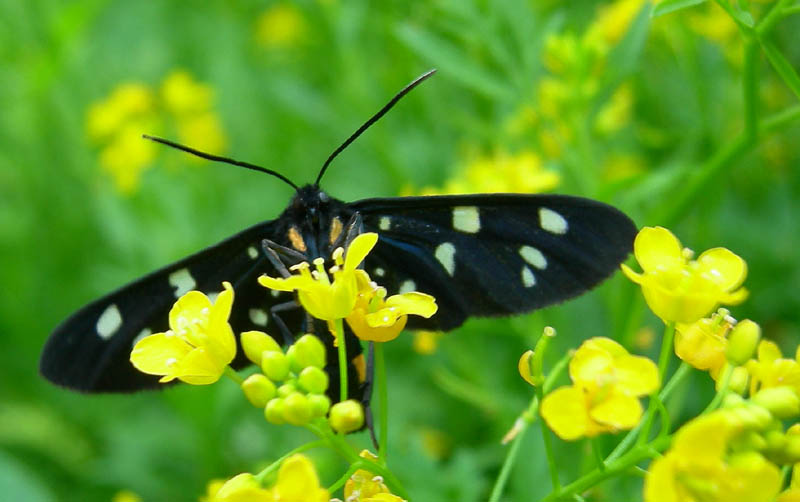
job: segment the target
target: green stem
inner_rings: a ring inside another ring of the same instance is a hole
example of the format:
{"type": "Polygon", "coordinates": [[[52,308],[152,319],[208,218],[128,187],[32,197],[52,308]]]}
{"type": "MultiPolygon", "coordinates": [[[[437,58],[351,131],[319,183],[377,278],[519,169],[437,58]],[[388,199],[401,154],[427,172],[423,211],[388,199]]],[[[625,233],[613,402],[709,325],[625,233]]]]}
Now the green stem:
{"type": "Polygon", "coordinates": [[[386,465],[386,455],[388,440],[388,396],[384,350],[382,342],[373,343],[374,351],[374,358],[375,369],[374,380],[377,388],[378,396],[378,424],[379,428],[378,445],[378,457],[381,464],[386,465]]]}
{"type": "MultiPolygon", "coordinates": [[[[673,342],[675,331],[675,322],[666,322],[662,342],[658,365],[659,382],[663,382],[673,349],[673,342]]],[[[650,432],[657,410],[658,390],[652,394],[649,402],[643,427],[637,443],[642,444],[648,441],[650,432]]]]}
{"type": "Polygon", "coordinates": [[[787,7],[783,9],[782,13],[784,17],[792,15],[800,12],[800,5],[796,5],[788,7],[787,7]]]}
{"type": "Polygon", "coordinates": [[[235,382],[236,384],[240,386],[243,384],[244,380],[238,373],[229,366],[225,366],[224,375],[235,382]]]}
{"type": "MultiPolygon", "coordinates": [[[[514,438],[509,449],[499,474],[490,495],[489,502],[499,502],[503,491],[511,472],[517,456],[528,423],[521,425],[521,429],[514,438]]],[[[538,403],[538,399],[534,400],[538,403]]]]}
{"type": "Polygon", "coordinates": [[[789,108],[785,109],[766,118],[760,123],[759,132],[762,136],[777,130],[781,129],[785,126],[800,119],[800,105],[796,105],[789,108]]]}
{"type": "Polygon", "coordinates": [[[347,400],[348,388],[347,359],[346,348],[346,344],[344,336],[343,321],[342,319],[336,319],[334,322],[336,334],[336,338],[338,343],[338,356],[340,380],[340,402],[347,400]]]}
{"type": "Polygon", "coordinates": [[[325,441],[321,440],[310,442],[296,448],[285,454],[258,473],[254,477],[259,483],[263,484],[266,478],[272,473],[277,470],[286,459],[298,453],[322,446],[327,443],[325,441]]]}
{"type": "MultiPolygon", "coordinates": [[[[763,36],[769,33],[774,27],[787,13],[791,8],[784,7],[792,0],[780,0],[775,3],[767,14],[758,24],[755,29],[758,36],[763,36]]],[[[792,7],[796,8],[799,6],[794,6],[792,7]]]]}
{"type": "MultiPolygon", "coordinates": [[[[614,461],[625,453],[638,437],[641,430],[645,423],[640,421],[640,424],[630,431],[614,449],[604,462],[608,464],[614,461]]],[[[678,369],[663,388],[658,397],[661,402],[665,401],[690,372],[692,367],[686,363],[682,363],[678,369]]]]}
{"type": "Polygon", "coordinates": [[[328,488],[328,492],[332,494],[342,488],[347,481],[360,467],[359,465],[351,465],[345,473],[332,485],[328,488]]]}
{"type": "Polygon", "coordinates": [[[597,464],[597,468],[602,471],[605,470],[606,467],[602,453],[601,446],[598,439],[595,437],[591,438],[590,437],[590,441],[594,456],[597,464]]]}
{"type": "MultiPolygon", "coordinates": [[[[558,475],[557,465],[552,447],[552,445],[549,428],[545,424],[541,424],[542,436],[552,484],[553,490],[558,491],[561,486],[558,475]]],[[[537,397],[540,403],[543,399],[544,395],[541,387],[537,387],[537,397]]]]}
{"type": "Polygon", "coordinates": [[[743,84],[743,97],[745,121],[745,128],[744,135],[748,143],[755,143],[757,139],[758,127],[758,64],[760,51],[759,45],[754,36],[747,35],[745,39],[744,53],[743,84]]]}
{"type": "Polygon", "coordinates": [[[606,463],[606,467],[604,470],[596,469],[592,471],[560,489],[554,491],[542,500],[542,502],[551,502],[557,500],[568,498],[581,493],[607,479],[615,476],[626,471],[643,460],[654,457],[669,445],[671,438],[669,435],[658,439],[649,444],[638,446],[623,456],[611,463],[606,463]]]}
{"type": "Polygon", "coordinates": [[[721,384],[719,390],[706,408],[700,415],[704,415],[717,409],[726,395],[727,395],[730,383],[734,370],[734,366],[729,363],[727,363],[724,368],[721,378],[721,384]]]}
{"type": "MultiPolygon", "coordinates": [[[[540,400],[537,393],[532,399],[528,407],[520,416],[515,424],[519,429],[516,434],[508,451],[502,467],[491,493],[489,502],[498,502],[503,492],[509,476],[517,458],[519,450],[519,446],[528,428],[537,419],[540,400]]],[[[545,379],[542,389],[544,394],[548,393],[552,388],[558,378],[567,366],[572,354],[568,352],[558,360],[545,379]]],[[[545,428],[544,423],[541,427],[545,428]]]]}

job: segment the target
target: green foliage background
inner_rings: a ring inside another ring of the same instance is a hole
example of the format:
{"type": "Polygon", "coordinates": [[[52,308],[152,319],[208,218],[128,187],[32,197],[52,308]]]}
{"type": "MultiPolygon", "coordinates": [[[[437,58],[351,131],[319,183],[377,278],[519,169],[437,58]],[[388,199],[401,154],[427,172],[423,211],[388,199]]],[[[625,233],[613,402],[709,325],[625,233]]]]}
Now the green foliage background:
{"type": "MultiPolygon", "coordinates": [[[[122,82],[134,80],[156,85],[171,69],[183,68],[214,88],[231,155],[278,170],[298,182],[312,181],[327,154],[409,80],[433,66],[440,71],[338,158],[322,184],[329,193],[344,200],[396,195],[406,186],[439,185],[459,172],[466,151],[528,148],[523,138],[510,137],[504,124],[521,107],[535,105],[535,86],[547,73],[541,64],[544,41],[551,33],[580,32],[594,19],[599,2],[485,0],[296,2],[309,27],[301,41],[289,49],[273,50],[254,43],[254,19],[270,4],[246,0],[232,2],[16,1],[0,0],[0,429],[0,499],[32,501],[108,501],[118,490],[131,489],[147,500],[196,500],[209,480],[256,469],[310,438],[305,431],[267,425],[228,380],[207,388],[179,386],[157,394],[87,396],[53,387],[37,375],[37,360],[44,341],[55,325],[84,303],[151,270],[280,213],[292,191],[274,179],[225,166],[190,163],[178,152],[163,152],[134,195],[122,197],[98,165],[97,151],[85,137],[86,110],[122,82]]],[[[627,211],[639,225],[666,225],[696,251],[724,245],[748,260],[750,299],[732,314],[762,323],[766,336],[793,350],[798,343],[800,308],[800,190],[798,128],[788,123],[740,152],[691,193],[692,180],[743,130],[742,68],[725,57],[723,46],[692,31],[685,11],[651,20],[645,9],[612,52],[600,80],[609,93],[623,81],[634,89],[632,119],[615,139],[590,145],[598,153],[620,144],[643,159],[643,170],[621,181],[607,181],[597,166],[568,160],[548,164],[564,178],[558,191],[603,199],[627,211]],[[675,205],[686,194],[686,207],[675,205]]],[[[410,334],[387,346],[391,408],[390,465],[416,500],[485,501],[506,452],[499,442],[533,392],[517,375],[516,360],[547,324],[559,332],[553,357],[591,336],[613,336],[631,347],[640,326],[659,328],[633,286],[618,275],[596,291],[566,305],[511,319],[475,320],[443,338],[436,354],[423,357],[412,350],[410,334]]],[[[551,489],[538,433],[527,436],[504,500],[536,500],[551,489]]],[[[797,106],[793,95],[760,54],[757,88],[761,117],[797,106]]],[[[771,39],[795,69],[800,66],[799,22],[791,17],[781,23],[771,39]]],[[[563,479],[574,478],[590,460],[585,444],[557,444],[563,479]]],[[[638,500],[640,483],[627,481],[603,484],[591,500],[638,500]]],[[[683,391],[685,420],[712,390],[711,381],[699,373],[683,391]]],[[[323,451],[313,455],[326,485],[337,479],[346,466],[323,451]]],[[[583,110],[587,122],[603,97],[583,110]]]]}

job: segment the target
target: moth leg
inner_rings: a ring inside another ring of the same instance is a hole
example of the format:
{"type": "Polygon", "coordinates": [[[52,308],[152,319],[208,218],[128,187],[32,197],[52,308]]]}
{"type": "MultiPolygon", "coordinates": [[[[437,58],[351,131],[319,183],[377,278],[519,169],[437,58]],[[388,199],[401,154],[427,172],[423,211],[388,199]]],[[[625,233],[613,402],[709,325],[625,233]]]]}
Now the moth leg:
{"type": "Polygon", "coordinates": [[[285,346],[291,345],[294,341],[294,335],[288,328],[285,322],[280,318],[279,313],[294,310],[301,307],[295,299],[290,301],[274,305],[270,309],[270,313],[281,333],[285,346]]]}

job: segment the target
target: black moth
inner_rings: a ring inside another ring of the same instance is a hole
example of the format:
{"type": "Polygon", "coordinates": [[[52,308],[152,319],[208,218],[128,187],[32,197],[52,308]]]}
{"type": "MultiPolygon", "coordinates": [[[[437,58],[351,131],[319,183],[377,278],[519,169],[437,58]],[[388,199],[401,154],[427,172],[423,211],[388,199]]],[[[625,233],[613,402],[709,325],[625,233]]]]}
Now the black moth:
{"type": "MultiPolygon", "coordinates": [[[[257,283],[258,275],[278,276],[290,264],[329,256],[346,238],[362,231],[377,232],[380,240],[363,265],[370,276],[391,294],[415,290],[434,295],[440,310],[431,319],[409,318],[408,329],[453,330],[471,316],[501,316],[530,311],[560,302],[587,291],[612,274],[629,253],[637,229],[626,215],[604,203],[572,196],[504,194],[378,198],[345,203],[322,192],[318,183],[333,158],[383,115],[405,94],[432,74],[431,70],[408,85],[343,143],[326,161],[314,184],[300,188],[279,173],[231,159],[213,156],[158,138],[150,138],[211,160],[221,161],[273,174],[294,187],[297,192],[279,218],[255,225],[226,240],[146,276],[80,309],[55,329],[45,345],[40,364],[41,374],[56,384],[84,392],[125,392],[158,387],[158,378],[138,372],[129,361],[130,349],[141,336],[168,330],[167,315],[176,298],[192,289],[211,294],[220,292],[222,281],[231,281],[236,294],[230,322],[235,333],[251,330],[265,330],[289,343],[295,335],[314,330],[328,346],[329,391],[334,402],[338,401],[339,383],[338,360],[325,325],[309,319],[289,293],[270,292],[257,283]]],[[[368,404],[370,378],[356,368],[364,362],[360,342],[346,326],[350,395],[368,404]]],[[[235,368],[248,364],[241,355],[234,362],[235,368]]]]}

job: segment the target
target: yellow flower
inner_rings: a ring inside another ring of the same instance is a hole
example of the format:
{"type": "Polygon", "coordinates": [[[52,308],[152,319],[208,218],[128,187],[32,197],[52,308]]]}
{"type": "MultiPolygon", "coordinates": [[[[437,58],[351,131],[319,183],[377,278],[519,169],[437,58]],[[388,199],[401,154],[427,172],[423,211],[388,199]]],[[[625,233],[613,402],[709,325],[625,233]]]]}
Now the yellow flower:
{"type": "Polygon", "coordinates": [[[800,464],[794,464],[792,471],[792,476],[790,485],[788,489],[778,495],[775,502],[800,502],[800,464]]]}
{"type": "Polygon", "coordinates": [[[758,346],[757,355],[757,360],[748,361],[746,367],[751,376],[750,395],[754,395],[759,390],[772,387],[789,386],[800,395],[800,364],[797,359],[800,354],[800,347],[799,345],[795,359],[784,358],[779,347],[773,341],[761,340],[758,346]]]}
{"type": "Polygon", "coordinates": [[[443,333],[436,331],[419,330],[421,331],[415,331],[412,344],[414,351],[421,355],[431,355],[437,350],[439,342],[439,337],[440,339],[443,333]]]}
{"type": "Polygon", "coordinates": [[[116,133],[126,121],[151,115],[154,105],[154,97],[150,88],[140,83],[124,83],[115,88],[109,97],[102,101],[91,104],[87,114],[87,131],[90,138],[95,141],[101,141],[116,133]]]}
{"type": "Polygon", "coordinates": [[[198,502],[215,502],[217,494],[227,481],[223,479],[212,479],[207,483],[206,488],[206,493],[198,499],[198,502]]]}
{"type": "Polygon", "coordinates": [[[314,466],[308,458],[301,454],[295,454],[283,461],[280,467],[276,483],[270,488],[262,488],[259,482],[252,474],[242,473],[228,480],[219,490],[216,495],[215,502],[329,502],[329,494],[327,490],[321,487],[314,466]]]}
{"type": "Polygon", "coordinates": [[[291,3],[279,3],[269,8],[258,18],[256,28],[256,40],[259,45],[268,48],[285,48],[295,46],[304,36],[307,30],[306,23],[301,12],[291,3]]]}
{"type": "Polygon", "coordinates": [[[348,324],[356,335],[362,340],[376,342],[386,342],[395,339],[406,325],[408,315],[418,315],[429,319],[438,309],[433,296],[418,292],[410,292],[391,296],[386,299],[386,288],[379,287],[370,281],[367,273],[359,273],[357,277],[358,288],[359,294],[352,312],[346,318],[348,324]]]}
{"type": "Polygon", "coordinates": [[[300,275],[294,275],[287,278],[274,278],[264,275],[258,279],[262,286],[279,291],[297,291],[299,300],[304,309],[315,318],[330,321],[347,317],[352,311],[355,305],[358,293],[358,287],[356,269],[376,244],[379,236],[375,233],[365,233],[359,235],[352,241],[345,254],[342,248],[337,248],[332,255],[336,265],[329,270],[334,279],[332,282],[324,268],[324,259],[318,258],[313,261],[317,270],[311,271],[309,264],[305,262],[292,267],[292,271],[298,271],[300,275]]]}
{"type": "MultiPolygon", "coordinates": [[[[202,151],[213,154],[220,154],[225,150],[227,141],[219,118],[214,112],[205,112],[194,115],[180,118],[177,125],[179,138],[181,142],[190,145],[202,151]]],[[[197,159],[197,157],[187,157],[190,159],[197,159]]]]}
{"type": "Polygon", "coordinates": [[[124,194],[133,193],[138,188],[141,172],[149,167],[156,155],[156,145],[152,142],[143,140],[141,136],[143,130],[148,130],[148,125],[129,123],[117,132],[109,143],[100,151],[100,163],[102,168],[112,175],[118,190],[124,194]]]}
{"type": "Polygon", "coordinates": [[[135,493],[129,490],[123,490],[118,492],[112,497],[111,502],[142,502],[142,498],[135,493]]]}
{"type": "Polygon", "coordinates": [[[660,227],[644,227],[634,241],[634,254],[644,272],[640,275],[624,264],[620,266],[627,277],[641,286],[646,301],[651,310],[665,322],[678,322],[691,323],[705,316],[720,304],[739,304],[747,297],[747,290],[740,288],[747,274],[747,265],[741,258],[725,248],[713,248],[702,253],[697,260],[690,260],[691,251],[682,248],[677,238],[667,229],[660,227]]]}
{"type": "Polygon", "coordinates": [[[632,21],[644,5],[644,0],[618,0],[600,9],[598,16],[594,23],[589,28],[589,32],[596,31],[601,38],[606,42],[610,44],[616,44],[627,32],[632,21]]]}
{"type": "Polygon", "coordinates": [[[603,134],[610,134],[616,132],[630,122],[631,112],[633,104],[633,92],[629,84],[623,84],[615,90],[610,99],[598,112],[595,121],[595,126],[598,131],[603,134]]]}
{"type": "Polygon", "coordinates": [[[213,105],[213,91],[208,85],[195,81],[191,74],[184,70],[173,70],[164,80],[161,86],[161,97],[167,110],[176,115],[204,113],[213,105]]]}
{"type": "MultiPolygon", "coordinates": [[[[355,502],[382,501],[401,501],[402,499],[391,494],[390,490],[383,482],[382,478],[364,469],[358,469],[353,474],[346,482],[344,488],[344,496],[345,500],[355,502]],[[390,498],[383,498],[388,495],[390,498]]],[[[362,450],[359,456],[369,460],[377,460],[378,457],[367,450],[362,450]]]]}
{"type": "Polygon", "coordinates": [[[771,502],[780,488],[780,470],[755,451],[731,451],[730,443],[745,430],[742,423],[724,409],[691,420],[677,432],[670,451],[651,465],[645,480],[644,493],[645,502],[771,502]]]}
{"type": "Polygon", "coordinates": [[[651,393],[659,386],[658,370],[653,362],[644,357],[630,355],[620,344],[607,338],[592,338],[583,343],[576,352],[570,362],[569,370],[573,385],[559,388],[544,397],[541,406],[541,413],[550,428],[562,439],[571,440],[586,436],[591,437],[607,432],[615,432],[634,427],[641,418],[642,410],[638,397],[651,393]]]}
{"type": "Polygon", "coordinates": [[[716,375],[726,362],[726,350],[728,342],[726,337],[732,326],[725,317],[727,312],[716,313],[710,318],[700,319],[690,324],[680,323],[676,325],[675,344],[675,351],[679,358],[696,368],[702,370],[706,370],[716,375]]]}
{"type": "Polygon", "coordinates": [[[219,294],[213,304],[206,295],[198,291],[190,291],[179,298],[169,313],[169,331],[148,336],[139,341],[134,347],[130,357],[131,362],[138,370],[148,374],[163,375],[159,382],[168,382],[176,378],[187,383],[198,385],[204,385],[216,382],[233,359],[236,352],[236,342],[231,328],[228,323],[234,295],[232,287],[229,282],[223,282],[224,291],[219,294]]]}

